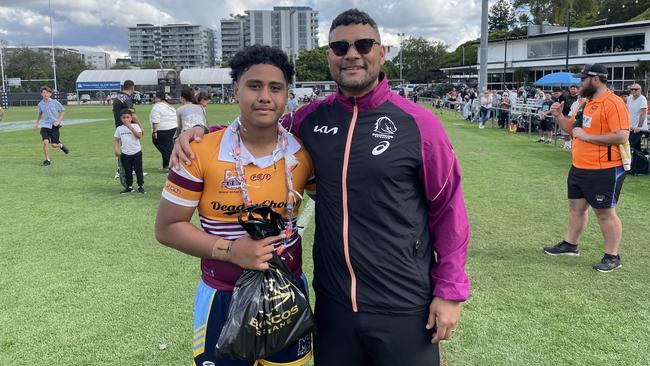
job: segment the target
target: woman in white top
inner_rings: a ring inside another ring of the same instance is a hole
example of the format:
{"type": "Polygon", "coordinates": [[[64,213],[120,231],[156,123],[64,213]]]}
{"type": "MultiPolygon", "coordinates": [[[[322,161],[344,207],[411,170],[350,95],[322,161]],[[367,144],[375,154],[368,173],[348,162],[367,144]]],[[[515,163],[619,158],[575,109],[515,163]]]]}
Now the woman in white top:
{"type": "Polygon", "coordinates": [[[202,125],[207,127],[207,120],[205,110],[203,106],[197,102],[196,103],[193,90],[189,88],[185,88],[181,93],[181,100],[182,106],[176,110],[179,133],[188,129],[196,125],[202,125]]]}
{"type": "Polygon", "coordinates": [[[150,113],[150,122],[152,129],[152,141],[155,147],[160,151],[162,158],[162,170],[167,170],[169,164],[169,160],[173,147],[173,142],[177,127],[176,110],[166,101],[166,95],[164,91],[158,91],[154,99],[154,105],[150,113]]]}

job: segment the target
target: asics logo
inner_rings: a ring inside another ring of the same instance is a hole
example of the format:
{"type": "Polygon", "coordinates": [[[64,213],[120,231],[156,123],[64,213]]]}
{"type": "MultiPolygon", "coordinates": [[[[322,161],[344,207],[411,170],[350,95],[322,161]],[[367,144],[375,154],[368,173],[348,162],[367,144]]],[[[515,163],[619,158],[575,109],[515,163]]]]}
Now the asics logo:
{"type": "Polygon", "coordinates": [[[387,150],[390,145],[390,142],[388,141],[381,141],[372,151],[372,155],[377,156],[381,154],[387,150]]]}
{"type": "Polygon", "coordinates": [[[338,132],[338,127],[334,127],[324,126],[315,125],[313,132],[317,133],[330,134],[337,134],[338,132]]]}

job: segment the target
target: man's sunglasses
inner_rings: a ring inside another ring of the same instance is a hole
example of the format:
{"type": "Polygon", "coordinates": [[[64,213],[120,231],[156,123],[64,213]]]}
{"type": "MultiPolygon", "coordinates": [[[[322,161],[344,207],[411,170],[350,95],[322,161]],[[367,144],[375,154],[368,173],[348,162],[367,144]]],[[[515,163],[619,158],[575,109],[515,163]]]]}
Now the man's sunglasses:
{"type": "Polygon", "coordinates": [[[631,91],[639,91],[642,89],[638,88],[630,88],[631,91]]]}
{"type": "Polygon", "coordinates": [[[373,39],[360,39],[352,43],[345,41],[337,41],[329,43],[329,47],[335,55],[340,57],[346,55],[352,45],[356,49],[359,54],[368,54],[371,50],[374,44],[380,44],[379,42],[373,39]]]}

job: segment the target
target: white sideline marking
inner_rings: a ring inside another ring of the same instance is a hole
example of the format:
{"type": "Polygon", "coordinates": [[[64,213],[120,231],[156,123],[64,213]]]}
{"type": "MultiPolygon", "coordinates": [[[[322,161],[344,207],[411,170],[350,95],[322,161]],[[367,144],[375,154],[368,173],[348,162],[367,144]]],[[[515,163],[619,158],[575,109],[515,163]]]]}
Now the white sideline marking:
{"type": "MultiPolygon", "coordinates": [[[[25,121],[17,121],[4,123],[0,123],[0,132],[8,132],[22,130],[26,130],[33,129],[34,124],[36,120],[27,120],[25,121]]],[[[73,125],[86,123],[90,123],[102,121],[112,121],[112,119],[63,119],[64,127],[69,125],[73,125]]]]}

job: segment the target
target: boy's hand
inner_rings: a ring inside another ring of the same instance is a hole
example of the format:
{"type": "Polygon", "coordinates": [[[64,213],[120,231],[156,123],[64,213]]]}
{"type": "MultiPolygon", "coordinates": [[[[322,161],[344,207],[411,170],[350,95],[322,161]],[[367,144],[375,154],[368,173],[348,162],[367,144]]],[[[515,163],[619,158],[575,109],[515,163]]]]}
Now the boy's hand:
{"type": "Polygon", "coordinates": [[[117,151],[115,152],[115,156],[119,158],[121,156],[121,152],[117,151]]]}

